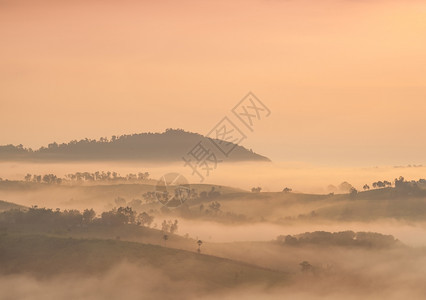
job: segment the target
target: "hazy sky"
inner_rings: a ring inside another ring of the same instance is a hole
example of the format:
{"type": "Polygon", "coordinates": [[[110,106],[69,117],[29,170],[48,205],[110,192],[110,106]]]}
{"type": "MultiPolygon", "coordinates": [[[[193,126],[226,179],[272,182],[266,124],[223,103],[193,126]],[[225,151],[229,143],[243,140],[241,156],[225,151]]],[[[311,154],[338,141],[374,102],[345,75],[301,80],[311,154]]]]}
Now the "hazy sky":
{"type": "Polygon", "coordinates": [[[53,141],[62,142],[86,137],[93,138],[118,134],[158,131],[171,127],[206,133],[251,89],[272,111],[271,116],[259,123],[244,145],[275,160],[346,164],[389,164],[426,163],[425,115],[426,107],[426,1],[329,0],[160,1],[64,1],[0,0],[0,144],[10,143],[38,147],[53,141]]]}

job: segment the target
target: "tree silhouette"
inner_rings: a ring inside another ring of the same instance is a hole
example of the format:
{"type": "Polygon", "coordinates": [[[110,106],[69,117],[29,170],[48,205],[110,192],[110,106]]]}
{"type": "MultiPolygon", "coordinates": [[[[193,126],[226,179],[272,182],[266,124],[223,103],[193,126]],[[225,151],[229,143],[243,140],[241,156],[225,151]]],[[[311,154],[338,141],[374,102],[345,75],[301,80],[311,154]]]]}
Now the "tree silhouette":
{"type": "Polygon", "coordinates": [[[292,189],[287,187],[283,189],[283,192],[286,193],[292,192],[292,189]]]}
{"type": "Polygon", "coordinates": [[[261,187],[254,187],[250,190],[254,193],[260,193],[262,189],[261,187]]]}
{"type": "Polygon", "coordinates": [[[198,247],[197,252],[200,253],[201,252],[201,248],[200,248],[203,242],[200,240],[197,241],[198,247]]]}
{"type": "Polygon", "coordinates": [[[352,187],[349,192],[349,195],[352,197],[354,197],[358,194],[358,190],[353,187],[352,187]]]}
{"type": "Polygon", "coordinates": [[[302,272],[309,272],[313,270],[313,266],[308,262],[306,261],[304,261],[299,264],[301,267],[302,272]]]}
{"type": "Polygon", "coordinates": [[[90,209],[85,209],[82,216],[83,218],[83,222],[87,224],[91,222],[95,218],[96,214],[94,210],[92,209],[88,210],[90,209]]]}
{"type": "Polygon", "coordinates": [[[140,214],[139,213],[137,220],[138,218],[138,224],[139,224],[145,227],[149,227],[154,220],[154,217],[149,215],[148,213],[144,212],[140,214]]]}
{"type": "Polygon", "coordinates": [[[178,230],[178,220],[175,220],[173,223],[171,220],[165,221],[167,220],[163,220],[162,225],[162,230],[164,233],[168,233],[172,234],[178,230]]]}
{"type": "Polygon", "coordinates": [[[346,182],[342,182],[339,186],[340,187],[338,187],[340,191],[349,192],[352,190],[350,189],[354,187],[349,183],[345,181],[346,182]]]}
{"type": "Polygon", "coordinates": [[[28,173],[24,178],[26,182],[27,180],[27,182],[31,181],[32,175],[28,173]]]}
{"type": "Polygon", "coordinates": [[[166,242],[169,238],[170,237],[166,234],[164,234],[163,237],[164,243],[165,248],[166,246],[166,242]]]}
{"type": "Polygon", "coordinates": [[[385,186],[392,186],[392,183],[388,181],[385,180],[384,182],[385,186]]]}

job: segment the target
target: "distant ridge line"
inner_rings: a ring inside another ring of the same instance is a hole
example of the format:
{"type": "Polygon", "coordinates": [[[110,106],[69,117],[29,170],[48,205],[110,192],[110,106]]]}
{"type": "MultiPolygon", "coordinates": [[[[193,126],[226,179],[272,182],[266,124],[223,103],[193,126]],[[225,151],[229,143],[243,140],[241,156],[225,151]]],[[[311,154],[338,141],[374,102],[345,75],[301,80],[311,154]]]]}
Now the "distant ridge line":
{"type": "MultiPolygon", "coordinates": [[[[205,141],[211,143],[208,138],[200,134],[186,131],[179,129],[167,129],[161,133],[150,133],[129,134],[118,136],[112,136],[110,139],[102,137],[98,140],[94,139],[89,139],[73,140],[67,143],[58,144],[55,142],[51,143],[46,147],[41,147],[35,151],[30,148],[26,148],[22,145],[6,145],[0,146],[0,161],[26,161],[30,160],[39,161],[97,161],[101,160],[124,161],[128,160],[149,161],[181,161],[183,156],[200,141],[205,141]]],[[[235,148],[226,160],[231,162],[240,161],[261,161],[270,162],[270,159],[245,148],[243,146],[234,144],[235,148]]]]}

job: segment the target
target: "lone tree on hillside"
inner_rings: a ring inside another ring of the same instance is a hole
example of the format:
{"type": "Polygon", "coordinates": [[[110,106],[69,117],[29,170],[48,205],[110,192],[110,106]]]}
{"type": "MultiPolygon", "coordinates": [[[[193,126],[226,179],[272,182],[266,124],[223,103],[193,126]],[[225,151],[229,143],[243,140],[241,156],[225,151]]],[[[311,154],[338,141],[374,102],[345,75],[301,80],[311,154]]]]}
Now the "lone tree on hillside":
{"type": "Polygon", "coordinates": [[[284,188],[282,192],[287,193],[292,192],[292,189],[287,187],[285,188],[284,188]]]}
{"type": "Polygon", "coordinates": [[[250,190],[254,193],[260,193],[262,189],[261,187],[254,187],[250,190]]]}
{"type": "Polygon", "coordinates": [[[166,234],[164,234],[163,237],[164,242],[164,246],[166,246],[166,241],[168,240],[169,236],[166,234]]]}
{"type": "Polygon", "coordinates": [[[301,267],[301,271],[307,273],[305,272],[309,272],[313,270],[313,266],[308,262],[306,261],[304,261],[299,264],[301,267]]]}
{"type": "Polygon", "coordinates": [[[197,252],[200,253],[201,252],[201,248],[200,248],[203,242],[200,240],[197,241],[198,247],[197,252]]]}

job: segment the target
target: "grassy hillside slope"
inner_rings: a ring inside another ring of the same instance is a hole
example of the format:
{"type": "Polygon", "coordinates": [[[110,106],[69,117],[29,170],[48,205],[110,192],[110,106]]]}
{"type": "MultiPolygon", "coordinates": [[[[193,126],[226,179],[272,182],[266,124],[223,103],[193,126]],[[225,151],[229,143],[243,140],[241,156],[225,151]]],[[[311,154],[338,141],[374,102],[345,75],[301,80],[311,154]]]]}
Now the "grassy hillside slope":
{"type": "Polygon", "coordinates": [[[64,238],[41,235],[12,235],[2,234],[0,238],[0,273],[5,274],[28,273],[38,276],[49,277],[64,273],[96,274],[107,270],[120,262],[126,261],[143,268],[150,267],[159,269],[171,279],[176,280],[184,279],[193,282],[197,282],[213,289],[220,287],[229,287],[242,284],[261,283],[268,284],[283,283],[289,278],[288,274],[274,271],[226,259],[180,250],[167,248],[160,246],[113,240],[64,238]]]}

